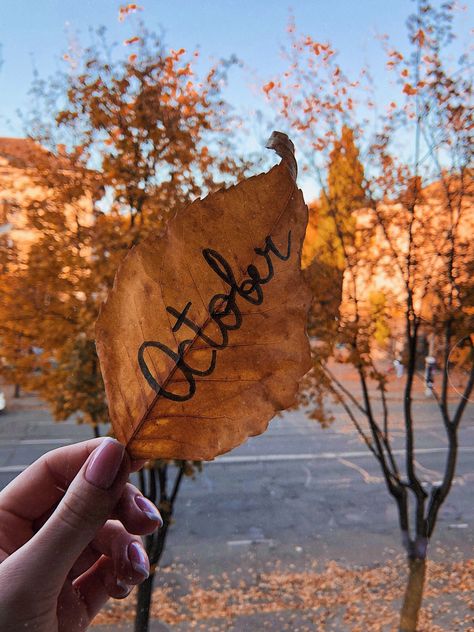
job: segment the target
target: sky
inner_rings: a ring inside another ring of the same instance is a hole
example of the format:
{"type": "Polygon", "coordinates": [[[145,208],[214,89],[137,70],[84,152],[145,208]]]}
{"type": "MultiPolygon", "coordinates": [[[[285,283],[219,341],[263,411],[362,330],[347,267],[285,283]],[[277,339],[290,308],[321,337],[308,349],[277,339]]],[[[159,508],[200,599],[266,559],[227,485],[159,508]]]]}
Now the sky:
{"type": "MultiPolygon", "coordinates": [[[[0,0],[0,136],[23,136],[25,132],[16,110],[27,110],[29,105],[28,90],[31,84],[35,67],[41,77],[46,77],[64,66],[62,58],[72,40],[86,47],[91,41],[90,30],[105,24],[111,41],[122,42],[137,32],[137,15],[152,29],[163,29],[167,46],[175,49],[200,50],[200,63],[207,68],[215,60],[236,54],[243,61],[243,67],[232,71],[225,95],[228,101],[251,122],[256,110],[266,106],[260,87],[275,76],[284,66],[281,50],[287,39],[286,26],[293,13],[298,32],[311,35],[316,41],[330,41],[339,52],[341,65],[349,76],[358,72],[363,65],[368,64],[379,91],[377,96],[386,103],[394,87],[388,84],[385,69],[385,56],[378,36],[388,34],[395,46],[405,47],[406,41],[405,18],[416,8],[412,0],[264,0],[139,0],[142,11],[120,23],[118,19],[119,7],[127,2],[112,0],[0,0]]],[[[453,48],[455,55],[466,46],[473,21],[474,9],[473,4],[458,16],[455,29],[460,40],[453,48]]]]}

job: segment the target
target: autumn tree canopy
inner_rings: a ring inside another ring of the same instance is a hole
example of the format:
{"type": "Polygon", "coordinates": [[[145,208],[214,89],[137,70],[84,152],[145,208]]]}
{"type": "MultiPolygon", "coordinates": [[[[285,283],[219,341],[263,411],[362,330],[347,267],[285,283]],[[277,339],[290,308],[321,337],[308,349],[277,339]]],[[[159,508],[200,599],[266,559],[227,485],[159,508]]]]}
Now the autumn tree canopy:
{"type": "Polygon", "coordinates": [[[343,124],[340,137],[336,138],[328,157],[327,182],[323,184],[322,190],[318,202],[312,206],[311,228],[313,232],[308,234],[308,238],[305,246],[305,258],[310,261],[316,256],[327,264],[336,266],[340,270],[344,269],[344,244],[350,244],[354,238],[356,223],[354,213],[365,205],[364,170],[359,158],[359,152],[354,137],[354,130],[343,124]]]}
{"type": "Polygon", "coordinates": [[[21,268],[10,266],[11,277],[4,277],[2,291],[2,347],[6,350],[3,374],[38,392],[51,405],[56,418],[63,419],[76,412],[93,425],[107,420],[104,392],[95,351],[93,326],[101,303],[127,250],[147,235],[160,233],[176,209],[204,192],[237,178],[246,166],[231,159],[231,119],[220,91],[229,65],[222,61],[200,79],[194,70],[195,56],[181,49],[168,51],[158,37],[146,31],[127,43],[125,57],[111,63],[108,50],[88,49],[80,59],[68,59],[69,71],[50,83],[38,80],[32,88],[37,102],[44,104],[30,119],[31,134],[50,153],[36,163],[34,182],[47,193],[25,202],[29,222],[37,236],[21,268]]]}

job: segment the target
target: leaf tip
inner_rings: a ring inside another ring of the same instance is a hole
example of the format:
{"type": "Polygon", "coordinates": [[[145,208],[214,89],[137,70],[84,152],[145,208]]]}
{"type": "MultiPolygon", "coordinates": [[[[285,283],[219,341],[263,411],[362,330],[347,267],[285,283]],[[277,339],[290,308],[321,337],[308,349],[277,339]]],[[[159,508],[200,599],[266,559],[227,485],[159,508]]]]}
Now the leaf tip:
{"type": "Polygon", "coordinates": [[[293,143],[289,137],[285,133],[277,131],[273,131],[266,144],[266,148],[272,149],[282,158],[282,162],[284,162],[288,168],[292,177],[296,183],[297,173],[297,163],[295,157],[295,148],[293,143]]]}

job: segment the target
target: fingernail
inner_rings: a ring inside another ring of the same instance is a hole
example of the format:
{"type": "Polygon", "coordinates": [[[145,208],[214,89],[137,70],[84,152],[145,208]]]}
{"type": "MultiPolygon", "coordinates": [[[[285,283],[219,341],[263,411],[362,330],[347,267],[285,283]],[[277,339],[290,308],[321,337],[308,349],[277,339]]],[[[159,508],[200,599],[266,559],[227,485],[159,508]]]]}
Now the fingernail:
{"type": "Polygon", "coordinates": [[[117,441],[111,438],[106,438],[92,454],[85,472],[85,477],[87,481],[93,485],[102,489],[109,489],[113,484],[119,471],[124,455],[124,446],[117,441]]]}
{"type": "Polygon", "coordinates": [[[125,597],[129,595],[133,587],[129,585],[123,581],[117,578],[116,583],[116,584],[120,591],[118,597],[125,597]]]}
{"type": "Polygon", "coordinates": [[[128,547],[128,556],[134,571],[141,575],[146,579],[149,575],[149,562],[145,552],[138,542],[131,542],[128,547]]]}
{"type": "Polygon", "coordinates": [[[160,526],[163,526],[163,521],[161,516],[158,510],[154,504],[143,496],[141,495],[135,496],[135,501],[138,507],[149,519],[160,523],[160,526]]]}

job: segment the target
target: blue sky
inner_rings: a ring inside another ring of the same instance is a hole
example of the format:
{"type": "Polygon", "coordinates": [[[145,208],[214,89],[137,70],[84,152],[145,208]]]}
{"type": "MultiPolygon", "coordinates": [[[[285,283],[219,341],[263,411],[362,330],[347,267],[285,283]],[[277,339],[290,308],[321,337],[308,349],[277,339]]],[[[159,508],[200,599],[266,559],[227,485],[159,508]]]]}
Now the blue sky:
{"type": "MultiPolygon", "coordinates": [[[[312,36],[319,41],[330,41],[340,53],[341,65],[349,75],[357,73],[361,66],[368,63],[379,90],[379,98],[386,103],[392,89],[386,79],[384,55],[377,35],[387,33],[396,46],[404,47],[406,42],[405,22],[408,15],[415,7],[413,0],[292,0],[196,0],[138,0],[143,9],[139,14],[149,28],[164,29],[166,42],[171,48],[200,49],[202,65],[209,65],[209,61],[236,54],[245,63],[242,69],[233,71],[225,97],[240,111],[245,111],[250,122],[255,109],[265,105],[259,87],[282,68],[281,48],[287,40],[286,28],[291,11],[294,15],[298,31],[312,36]]],[[[34,65],[43,78],[65,65],[61,58],[73,36],[83,45],[90,43],[90,28],[106,25],[111,41],[121,42],[136,33],[136,17],[132,16],[120,23],[118,19],[118,9],[123,2],[112,0],[0,0],[0,41],[3,64],[0,70],[0,136],[23,136],[22,124],[15,111],[28,107],[28,89],[31,84],[34,65]]],[[[456,27],[459,40],[452,49],[455,56],[467,44],[474,11],[472,7],[458,17],[456,27]]]]}
{"type": "MultiPolygon", "coordinates": [[[[355,72],[368,61],[376,79],[382,80],[384,60],[376,34],[389,33],[395,44],[402,45],[406,39],[404,22],[415,4],[410,0],[293,0],[216,0],[143,0],[138,2],[143,8],[139,15],[151,27],[163,27],[169,47],[192,49],[199,45],[204,60],[237,54],[245,63],[245,68],[232,76],[227,96],[235,106],[252,107],[255,101],[253,94],[260,79],[267,80],[282,66],[280,51],[286,40],[286,28],[290,11],[294,13],[298,29],[320,41],[330,40],[339,51],[342,66],[355,72]]],[[[86,45],[90,40],[89,28],[105,25],[111,38],[120,42],[135,32],[135,19],[118,22],[118,7],[126,3],[113,0],[0,0],[0,44],[2,48],[3,65],[0,71],[0,135],[21,135],[21,125],[14,112],[28,105],[27,90],[31,83],[34,64],[42,76],[46,76],[62,65],[61,56],[68,48],[68,39],[73,35],[86,45]]],[[[459,19],[460,44],[466,42],[473,11],[459,19]]]]}

